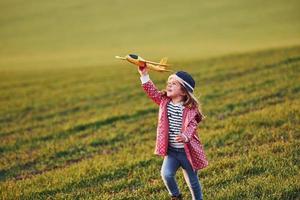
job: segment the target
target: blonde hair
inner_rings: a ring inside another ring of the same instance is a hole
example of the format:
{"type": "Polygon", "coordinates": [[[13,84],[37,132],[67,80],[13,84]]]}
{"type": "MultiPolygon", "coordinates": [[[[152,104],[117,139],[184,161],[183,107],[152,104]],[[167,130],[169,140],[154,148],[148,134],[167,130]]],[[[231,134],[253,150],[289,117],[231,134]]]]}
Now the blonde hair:
{"type": "MultiPolygon", "coordinates": [[[[197,121],[201,122],[205,117],[202,112],[201,105],[201,104],[198,99],[194,94],[190,92],[185,88],[183,83],[182,83],[180,79],[176,78],[176,76],[172,76],[175,74],[173,74],[169,76],[168,81],[172,78],[174,78],[180,83],[181,89],[184,93],[185,94],[183,102],[183,105],[190,108],[194,108],[193,107],[197,109],[200,119],[197,121]]],[[[164,89],[161,91],[164,96],[167,96],[167,92],[166,89],[164,89]]]]}

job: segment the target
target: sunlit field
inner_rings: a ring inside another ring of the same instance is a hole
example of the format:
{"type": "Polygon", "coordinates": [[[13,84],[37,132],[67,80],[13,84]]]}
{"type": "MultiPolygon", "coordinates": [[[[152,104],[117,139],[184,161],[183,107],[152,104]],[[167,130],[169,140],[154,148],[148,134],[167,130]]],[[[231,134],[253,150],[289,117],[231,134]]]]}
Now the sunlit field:
{"type": "MultiPolygon", "coordinates": [[[[300,191],[300,42],[299,5],[298,1],[285,2],[277,0],[271,2],[227,0],[218,2],[198,1],[185,2],[175,1],[170,2],[152,1],[147,2],[133,1],[33,1],[0,1],[0,199],[97,199],[101,200],[144,199],[162,200],[170,198],[160,176],[162,158],[154,155],[158,108],[144,93],[136,67],[113,57],[117,55],[123,56],[129,53],[136,53],[147,59],[158,61],[161,57],[168,56],[173,70],[187,70],[196,80],[195,94],[199,97],[206,119],[200,124],[198,131],[209,161],[209,166],[198,173],[204,196],[207,200],[227,199],[231,200],[252,199],[300,199],[300,191]]],[[[170,74],[150,71],[150,77],[159,89],[163,89],[170,74]]],[[[185,200],[192,198],[180,170],[177,179],[185,200]]]]}
{"type": "MultiPolygon", "coordinates": [[[[167,199],[167,193],[160,176],[161,158],[153,155],[155,140],[158,107],[147,98],[140,85],[138,73],[130,66],[117,65],[102,69],[91,67],[84,70],[63,69],[54,71],[46,70],[42,72],[28,71],[21,76],[17,70],[1,79],[1,147],[1,181],[0,190],[2,199],[43,199],[47,198],[70,199],[78,198],[91,199],[167,199]]],[[[200,98],[206,118],[198,130],[206,150],[211,165],[199,173],[205,199],[296,199],[299,195],[300,180],[299,173],[299,87],[300,47],[296,47],[218,58],[184,63],[187,70],[191,72],[197,81],[196,93],[201,94],[200,98]]],[[[160,89],[164,87],[166,74],[151,73],[151,77],[160,89]]],[[[180,172],[178,178],[185,195],[190,195],[180,172]]]]}
{"type": "Polygon", "coordinates": [[[280,0],[266,1],[254,0],[250,1],[242,0],[207,1],[195,0],[184,2],[177,0],[171,1],[163,1],[155,0],[143,2],[136,0],[123,1],[117,0],[84,1],[80,0],[43,1],[31,0],[24,1],[18,0],[1,0],[0,5],[0,68],[57,68],[95,66],[111,65],[116,63],[112,60],[115,55],[122,56],[131,53],[137,53],[145,58],[157,60],[164,56],[168,56],[171,62],[193,61],[201,58],[214,57],[227,54],[300,44],[300,4],[298,0],[290,0],[286,2],[280,0]]]}

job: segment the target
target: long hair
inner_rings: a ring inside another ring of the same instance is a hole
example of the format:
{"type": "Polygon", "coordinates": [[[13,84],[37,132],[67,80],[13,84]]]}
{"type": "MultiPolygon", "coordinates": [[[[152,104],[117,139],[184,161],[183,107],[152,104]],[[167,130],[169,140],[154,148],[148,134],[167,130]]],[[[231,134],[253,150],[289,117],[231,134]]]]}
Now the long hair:
{"type": "MultiPolygon", "coordinates": [[[[176,79],[180,84],[180,87],[181,89],[184,93],[183,106],[191,108],[196,108],[198,112],[199,116],[199,119],[196,121],[201,122],[205,117],[203,113],[202,114],[201,104],[197,97],[192,93],[188,91],[180,81],[176,79]]],[[[168,90],[164,89],[162,91],[161,89],[161,94],[165,96],[167,96],[167,91],[168,90]]],[[[169,80],[172,76],[172,75],[167,79],[169,80]]]]}

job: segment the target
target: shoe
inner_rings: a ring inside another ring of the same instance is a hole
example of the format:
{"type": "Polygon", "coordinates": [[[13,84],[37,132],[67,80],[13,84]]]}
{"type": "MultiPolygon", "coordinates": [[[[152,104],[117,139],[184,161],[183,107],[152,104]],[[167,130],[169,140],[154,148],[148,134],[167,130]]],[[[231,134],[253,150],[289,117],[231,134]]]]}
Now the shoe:
{"type": "Polygon", "coordinates": [[[172,195],[171,200],[182,200],[182,195],[180,194],[177,196],[173,196],[172,195]]]}

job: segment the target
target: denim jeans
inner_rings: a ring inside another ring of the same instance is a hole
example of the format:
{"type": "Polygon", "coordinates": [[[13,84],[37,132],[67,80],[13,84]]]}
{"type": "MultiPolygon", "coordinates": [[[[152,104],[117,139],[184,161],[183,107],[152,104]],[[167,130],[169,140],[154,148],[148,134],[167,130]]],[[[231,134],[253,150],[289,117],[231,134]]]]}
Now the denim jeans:
{"type": "Polygon", "coordinates": [[[177,171],[179,167],[182,167],[185,180],[191,192],[193,200],[200,200],[202,199],[202,195],[201,186],[197,175],[197,171],[193,170],[191,165],[187,158],[186,154],[183,148],[182,149],[178,149],[170,147],[169,146],[167,156],[165,156],[161,170],[161,175],[166,186],[171,196],[178,196],[180,193],[175,178],[176,171],[177,171]]]}

